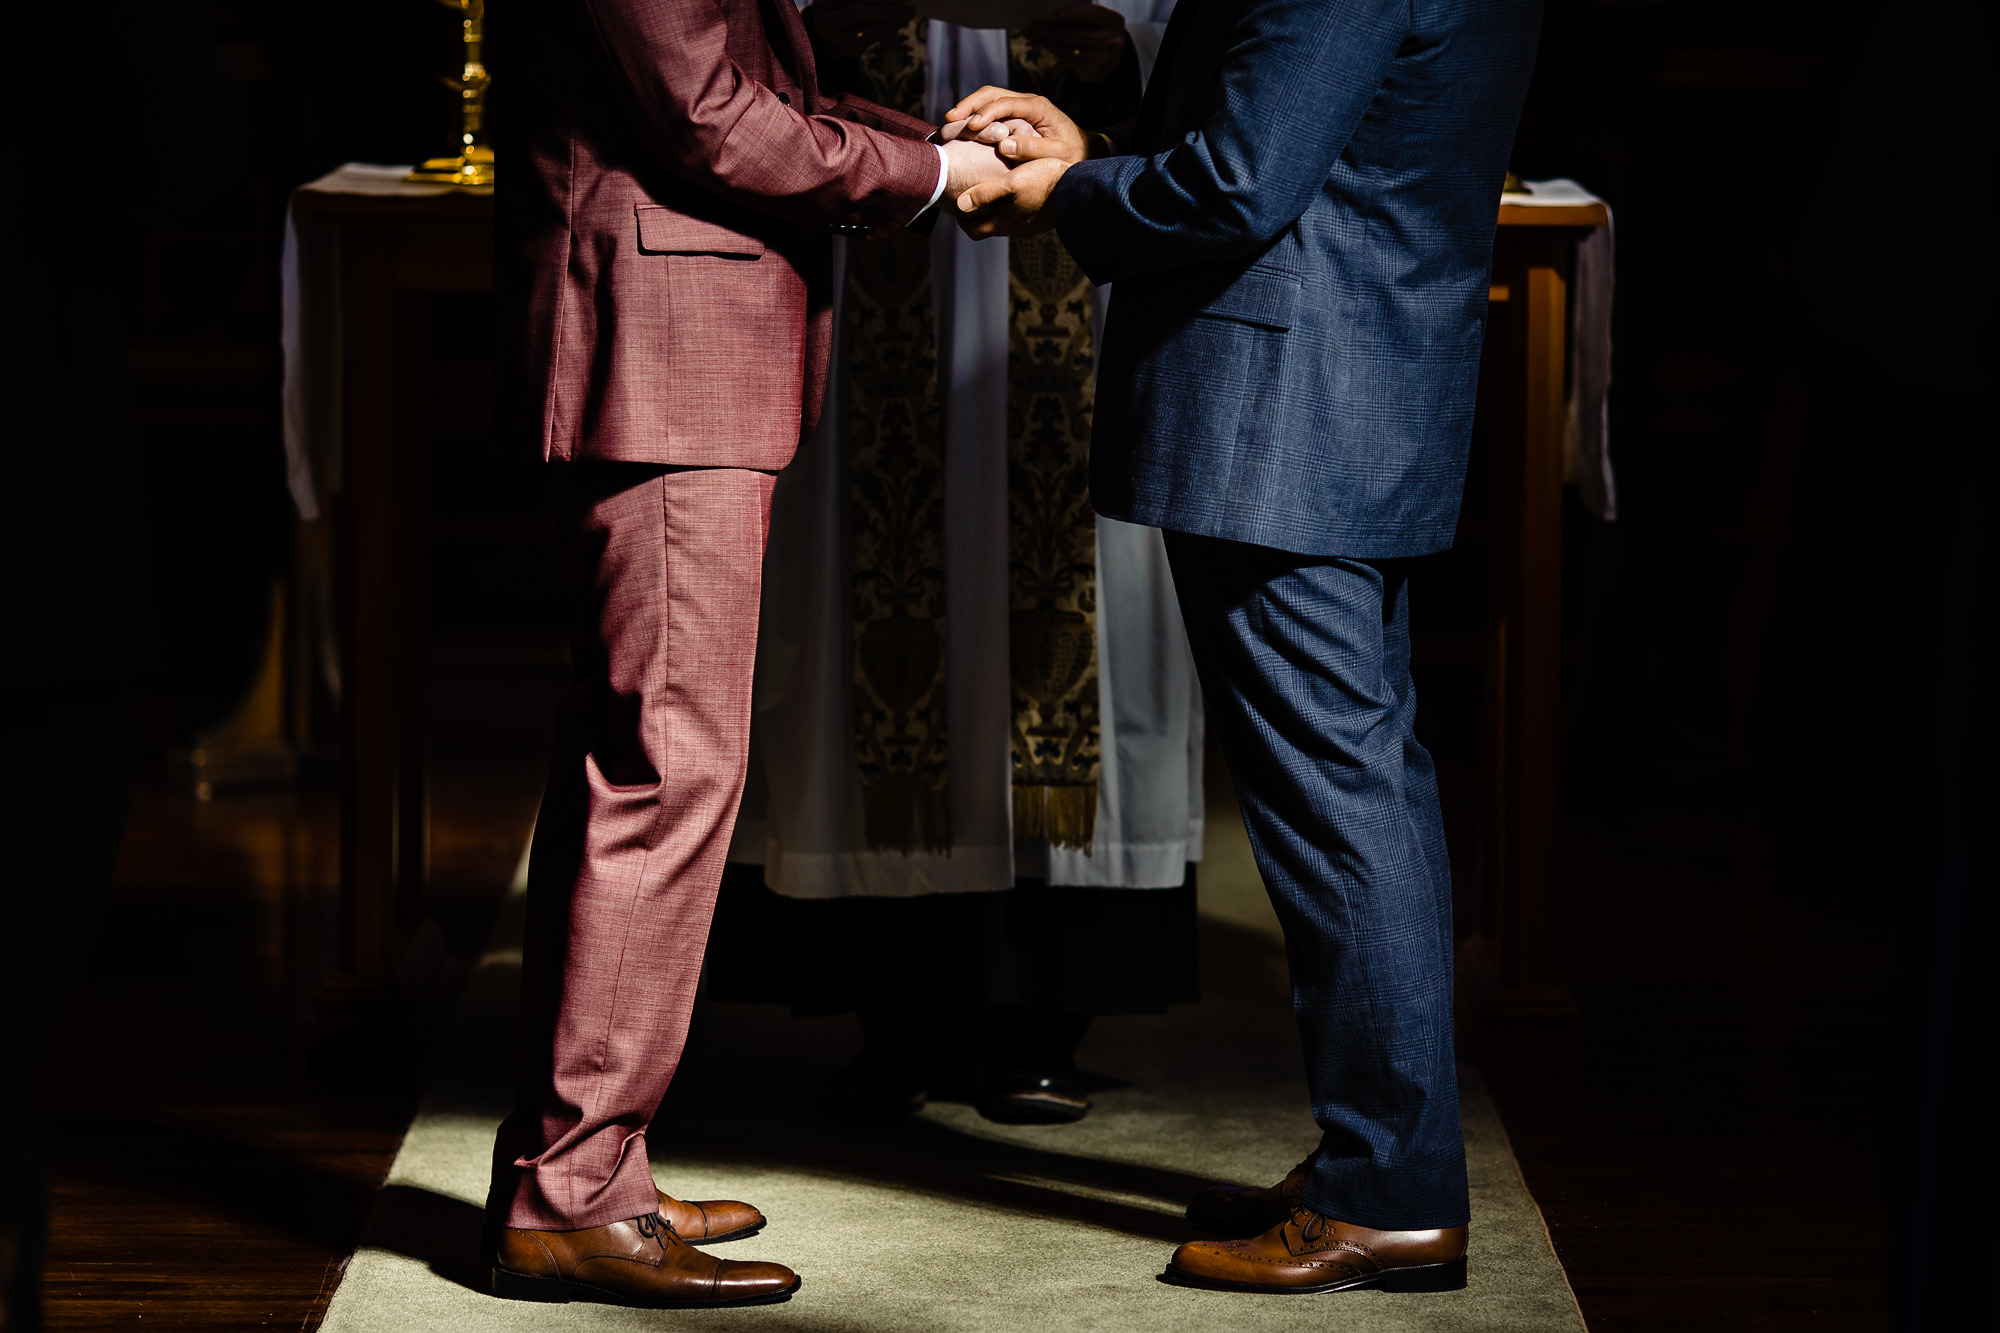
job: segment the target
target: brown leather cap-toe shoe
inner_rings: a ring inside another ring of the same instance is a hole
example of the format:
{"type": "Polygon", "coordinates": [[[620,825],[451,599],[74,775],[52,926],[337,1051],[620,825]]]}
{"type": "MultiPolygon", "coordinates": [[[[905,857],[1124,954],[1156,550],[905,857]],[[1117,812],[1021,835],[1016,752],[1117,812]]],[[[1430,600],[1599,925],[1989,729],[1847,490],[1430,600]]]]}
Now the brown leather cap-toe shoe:
{"type": "Polygon", "coordinates": [[[1312,1160],[1308,1158],[1293,1169],[1278,1185],[1270,1187],[1213,1186],[1200,1191],[1187,1206],[1186,1217],[1193,1226],[1231,1236],[1257,1236],[1282,1222],[1300,1205],[1312,1160]]]}
{"type": "Polygon", "coordinates": [[[660,1211],[677,1235],[691,1244],[700,1245],[730,1241],[751,1236],[764,1227],[766,1220],[759,1210],[746,1203],[735,1201],[680,1201],[656,1189],[660,1211]]]}
{"type": "Polygon", "coordinates": [[[1367,1287],[1392,1292],[1433,1292],[1457,1290],[1466,1286],[1467,1227],[1419,1231],[1380,1231],[1337,1221],[1300,1206],[1281,1224],[1251,1240],[1186,1242],[1175,1252],[1164,1277],[1179,1284],[1223,1290],[1275,1294],[1311,1294],[1367,1287]]]}
{"type": "Polygon", "coordinates": [[[578,1300],[650,1308],[673,1308],[762,1304],[787,1300],[801,1285],[795,1272],[776,1263],[727,1261],[696,1250],[676,1235],[662,1217],[651,1215],[584,1230],[554,1231],[508,1228],[501,1233],[492,1281],[494,1294],[505,1298],[560,1303],[578,1300]]]}

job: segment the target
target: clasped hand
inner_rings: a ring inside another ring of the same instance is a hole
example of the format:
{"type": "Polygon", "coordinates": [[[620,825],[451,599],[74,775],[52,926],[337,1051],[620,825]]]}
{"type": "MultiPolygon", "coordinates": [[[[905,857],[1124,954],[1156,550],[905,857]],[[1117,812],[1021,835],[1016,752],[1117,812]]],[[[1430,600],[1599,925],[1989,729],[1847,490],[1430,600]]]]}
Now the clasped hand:
{"type": "Polygon", "coordinates": [[[1101,136],[1088,136],[1047,99],[986,85],[948,110],[939,134],[951,163],[946,192],[953,200],[961,228],[974,239],[1031,234],[1050,229],[1055,224],[1047,206],[1056,185],[1069,166],[1102,152],[1108,146],[1101,136]]]}

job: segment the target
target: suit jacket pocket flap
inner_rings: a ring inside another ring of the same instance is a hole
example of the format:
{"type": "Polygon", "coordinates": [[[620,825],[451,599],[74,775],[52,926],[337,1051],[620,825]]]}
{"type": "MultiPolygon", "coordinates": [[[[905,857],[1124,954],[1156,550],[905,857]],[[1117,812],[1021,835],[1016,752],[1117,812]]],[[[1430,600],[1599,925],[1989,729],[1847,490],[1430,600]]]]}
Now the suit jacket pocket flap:
{"type": "Polygon", "coordinates": [[[648,253],[679,254],[709,254],[757,257],[766,253],[764,241],[720,224],[692,217],[658,205],[637,205],[636,209],[640,251],[648,253]]]}
{"type": "Polygon", "coordinates": [[[1191,281],[1180,282],[1162,293],[1163,303],[1180,310],[1286,331],[1294,326],[1301,301],[1302,283],[1300,276],[1269,268],[1255,267],[1230,274],[1190,273],[1191,281]]]}

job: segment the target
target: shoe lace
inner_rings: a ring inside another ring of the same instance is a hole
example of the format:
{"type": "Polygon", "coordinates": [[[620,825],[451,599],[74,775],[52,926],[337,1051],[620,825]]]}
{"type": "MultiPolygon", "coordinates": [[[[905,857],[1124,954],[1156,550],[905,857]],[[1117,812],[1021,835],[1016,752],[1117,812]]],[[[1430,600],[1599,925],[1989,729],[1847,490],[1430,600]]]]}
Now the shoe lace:
{"type": "Polygon", "coordinates": [[[677,1236],[672,1226],[662,1215],[657,1214],[643,1215],[635,1219],[635,1224],[641,1234],[653,1239],[664,1252],[668,1247],[668,1238],[677,1236]]]}

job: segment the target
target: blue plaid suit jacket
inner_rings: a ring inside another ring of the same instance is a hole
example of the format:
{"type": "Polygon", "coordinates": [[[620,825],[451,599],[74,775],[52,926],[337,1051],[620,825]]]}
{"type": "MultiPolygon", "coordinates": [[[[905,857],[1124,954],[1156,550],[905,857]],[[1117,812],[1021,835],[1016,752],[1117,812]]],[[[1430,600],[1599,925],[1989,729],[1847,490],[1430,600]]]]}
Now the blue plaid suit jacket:
{"type": "Polygon", "coordinates": [[[1487,301],[1498,196],[1535,53],[1541,0],[1180,0],[1125,155],[1073,165],[1050,203],[1062,240],[1094,282],[1116,282],[1102,344],[1092,463],[1093,502],[1103,515],[1305,553],[1371,559],[1421,554],[1450,546],[1461,498],[1487,301]]]}

